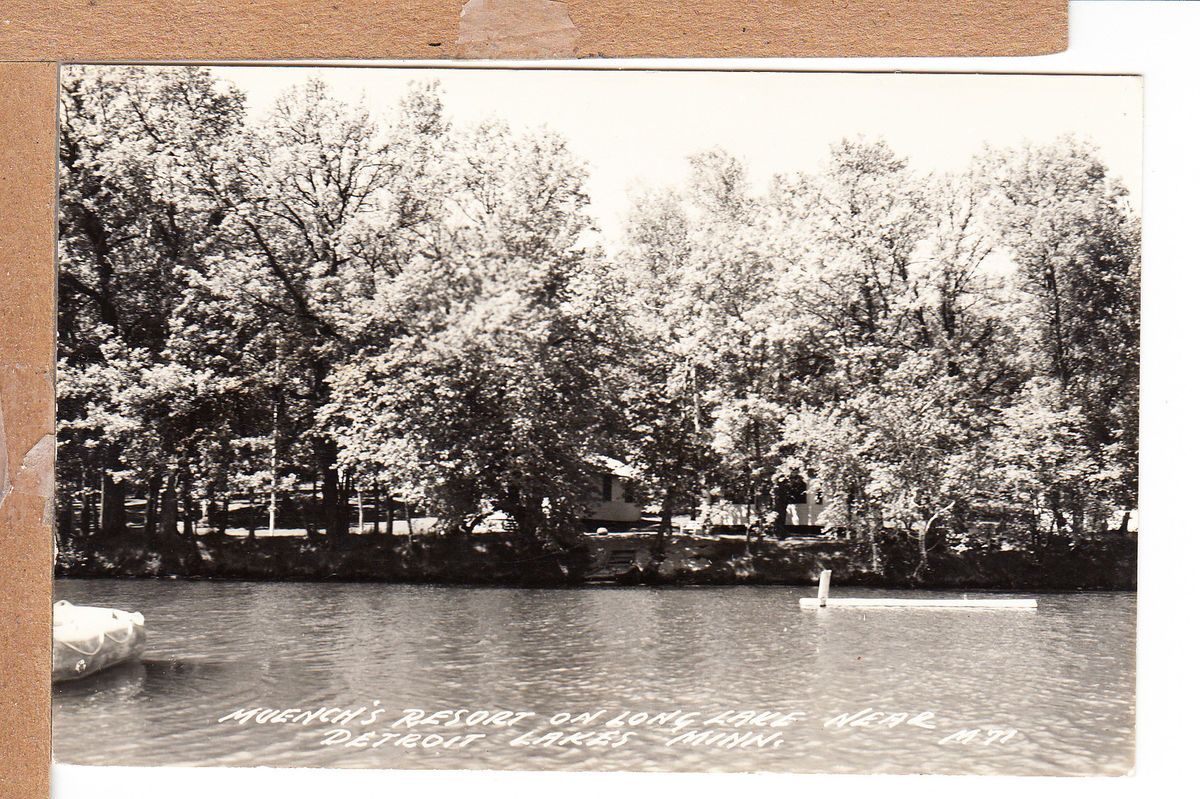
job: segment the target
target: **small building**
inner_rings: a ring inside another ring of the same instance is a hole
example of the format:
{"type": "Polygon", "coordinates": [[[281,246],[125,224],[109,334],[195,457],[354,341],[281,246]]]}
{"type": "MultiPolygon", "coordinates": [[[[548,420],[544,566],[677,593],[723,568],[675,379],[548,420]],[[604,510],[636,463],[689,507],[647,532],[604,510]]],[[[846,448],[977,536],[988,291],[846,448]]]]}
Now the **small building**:
{"type": "MultiPolygon", "coordinates": [[[[798,481],[792,488],[790,495],[785,497],[782,524],[784,535],[817,535],[823,529],[818,517],[826,508],[821,491],[809,491],[806,481],[798,481]]],[[[707,525],[716,530],[733,530],[744,531],[751,522],[752,508],[747,504],[727,501],[714,504],[707,513],[707,525]]],[[[762,508],[771,509],[771,498],[763,498],[762,508]]]]}
{"type": "Polygon", "coordinates": [[[642,518],[642,508],[640,504],[630,501],[628,489],[635,476],[632,468],[617,459],[605,456],[597,456],[591,460],[596,467],[594,482],[594,489],[596,497],[587,514],[587,519],[600,527],[606,522],[618,527],[626,527],[640,522],[642,518]]]}
{"type": "MultiPolygon", "coordinates": [[[[623,531],[638,526],[642,520],[643,508],[629,499],[629,487],[635,477],[633,469],[617,459],[605,456],[595,456],[589,459],[592,466],[590,493],[593,497],[588,510],[580,521],[586,527],[594,529],[602,527],[614,531],[623,531]]],[[[511,524],[508,515],[498,510],[488,515],[476,529],[480,532],[497,532],[509,529],[511,524]]]]}

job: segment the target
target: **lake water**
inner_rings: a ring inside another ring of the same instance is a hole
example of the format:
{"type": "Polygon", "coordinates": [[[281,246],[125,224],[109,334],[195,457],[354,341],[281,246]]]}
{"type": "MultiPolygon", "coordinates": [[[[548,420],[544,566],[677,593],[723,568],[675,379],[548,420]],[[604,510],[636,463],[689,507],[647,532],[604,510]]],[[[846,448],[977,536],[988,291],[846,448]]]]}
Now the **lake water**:
{"type": "MultiPolygon", "coordinates": [[[[1033,774],[1123,774],[1133,767],[1135,595],[1118,593],[1040,594],[1038,610],[833,609],[800,611],[797,600],[814,590],[784,587],[521,589],[370,584],[201,582],[136,580],[60,580],[57,598],[142,612],[148,621],[145,661],[54,688],[54,751],[58,762],[85,764],[535,769],[1033,774]],[[486,719],[512,725],[391,725],[398,719],[456,709],[534,714],[486,719]],[[242,709],[316,711],[323,707],[365,711],[339,725],[289,714],[286,721],[219,720],[242,709]]],[[[846,588],[846,594],[899,593],[846,588]]]]}

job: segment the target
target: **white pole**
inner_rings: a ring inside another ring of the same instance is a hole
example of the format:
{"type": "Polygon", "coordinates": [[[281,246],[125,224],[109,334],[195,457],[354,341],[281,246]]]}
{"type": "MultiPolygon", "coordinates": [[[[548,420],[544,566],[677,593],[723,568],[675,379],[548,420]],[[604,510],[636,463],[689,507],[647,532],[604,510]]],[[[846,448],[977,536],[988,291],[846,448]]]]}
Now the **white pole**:
{"type": "Polygon", "coordinates": [[[358,534],[364,534],[364,517],[363,500],[361,488],[356,484],[357,503],[358,511],[358,534]]]}
{"type": "Polygon", "coordinates": [[[271,471],[269,489],[269,521],[268,525],[269,535],[274,535],[276,524],[277,490],[278,455],[276,440],[273,438],[271,454],[271,471]]]}
{"type": "Polygon", "coordinates": [[[275,345],[275,392],[273,396],[272,423],[272,436],[270,458],[269,518],[268,529],[270,535],[274,536],[276,525],[277,489],[279,434],[279,376],[278,341],[275,345]]]}
{"type": "Polygon", "coordinates": [[[820,574],[818,590],[818,607],[826,607],[828,598],[831,575],[831,570],[823,570],[820,574]]]}

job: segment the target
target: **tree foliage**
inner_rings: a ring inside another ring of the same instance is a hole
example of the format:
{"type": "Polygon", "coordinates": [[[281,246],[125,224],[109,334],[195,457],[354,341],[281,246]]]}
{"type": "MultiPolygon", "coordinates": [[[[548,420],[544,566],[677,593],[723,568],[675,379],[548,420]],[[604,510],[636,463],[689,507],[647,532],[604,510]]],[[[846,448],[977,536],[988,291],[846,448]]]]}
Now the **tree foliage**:
{"type": "Polygon", "coordinates": [[[1043,547],[1057,537],[1086,538],[1136,506],[1140,238],[1126,192],[1085,143],[1073,140],[984,152],[961,172],[919,175],[883,141],[841,140],[814,174],[776,174],[760,189],[736,155],[718,149],[692,155],[688,180],[631,197],[622,236],[602,249],[590,215],[586,168],[552,130],[515,131],[499,120],[464,127],[448,117],[437,85],[415,82],[386,116],[340,101],[318,80],[288,90],[263,118],[249,121],[240,94],[202,69],[67,68],[62,93],[59,383],[61,524],[83,536],[121,534],[137,499],[145,535],[160,538],[228,526],[231,501],[259,508],[289,503],[312,535],[349,533],[349,497],[371,493],[435,515],[444,534],[465,534],[498,511],[529,548],[572,546],[595,495],[598,457],[624,459],[638,477],[628,490],[658,516],[660,554],[675,515],[695,510],[703,523],[733,506],[745,510],[747,541],[784,526],[787,506],[801,493],[822,494],[824,529],[849,533],[879,563],[885,548],[906,550],[918,578],[936,549],[952,546],[1043,547]]]}

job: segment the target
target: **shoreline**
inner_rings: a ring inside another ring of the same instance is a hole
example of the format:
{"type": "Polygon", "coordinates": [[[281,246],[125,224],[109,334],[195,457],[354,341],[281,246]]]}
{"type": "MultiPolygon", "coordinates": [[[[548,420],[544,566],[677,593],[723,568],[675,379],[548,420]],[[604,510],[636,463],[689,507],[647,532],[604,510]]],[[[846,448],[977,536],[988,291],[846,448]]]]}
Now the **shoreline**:
{"type": "Polygon", "coordinates": [[[927,570],[919,573],[901,548],[881,547],[879,569],[872,569],[868,554],[851,542],[803,539],[765,539],[746,544],[745,538],[674,535],[662,559],[653,558],[653,535],[588,536],[577,549],[535,553],[522,552],[511,539],[485,534],[466,538],[421,538],[409,545],[405,538],[367,535],[336,539],[178,538],[165,547],[148,548],[142,536],[128,536],[85,551],[61,552],[55,568],[55,578],[104,578],[221,579],[263,582],[383,582],[450,585],[575,588],[613,586],[722,586],[745,585],[814,586],[821,569],[832,569],[836,586],[928,590],[1017,591],[1136,591],[1137,541],[1130,537],[1072,547],[1066,544],[1035,554],[1020,550],[931,554],[927,570]]]}
{"type": "MultiPolygon", "coordinates": [[[[710,583],[659,582],[624,583],[609,581],[584,581],[577,583],[522,584],[507,582],[463,582],[379,579],[359,577],[299,578],[288,577],[260,578],[232,576],[128,575],[103,574],[55,574],[54,581],[105,580],[164,581],[185,583],[202,582],[362,585],[373,584],[412,585],[476,589],[496,588],[553,590],[557,591],[602,590],[624,591],[633,589],[668,590],[722,589],[743,587],[782,588],[811,587],[815,592],[817,583],[748,582],[710,583]]],[[[1059,595],[1078,593],[1113,594],[1137,594],[1137,587],[1062,587],[1014,588],[982,587],[965,589],[933,585],[910,585],[875,583],[842,583],[840,587],[884,590],[926,592],[968,591],[973,594],[1008,594],[1059,595]]]]}

